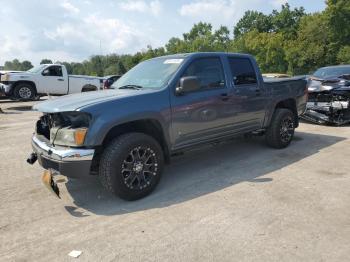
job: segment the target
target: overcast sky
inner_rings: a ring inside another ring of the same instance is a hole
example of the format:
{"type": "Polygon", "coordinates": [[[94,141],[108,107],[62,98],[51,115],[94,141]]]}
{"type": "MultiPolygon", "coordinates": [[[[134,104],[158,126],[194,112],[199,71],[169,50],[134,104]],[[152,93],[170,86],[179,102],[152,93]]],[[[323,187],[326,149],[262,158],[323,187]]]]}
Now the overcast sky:
{"type": "Polygon", "coordinates": [[[233,26],[242,16],[246,10],[257,10],[268,14],[273,9],[278,8],[283,3],[287,2],[293,7],[304,6],[307,12],[322,11],[325,7],[324,0],[243,0],[184,0],[170,1],[150,0],[152,1],[137,0],[133,1],[99,0],[0,0],[0,66],[6,61],[16,58],[23,60],[29,60],[36,64],[43,58],[48,58],[57,61],[81,61],[94,54],[103,54],[116,53],[120,54],[131,53],[144,49],[148,45],[155,47],[163,46],[172,36],[181,37],[183,32],[188,32],[194,23],[201,21],[213,23],[214,29],[221,25],[227,25],[232,32],[233,26]]]}

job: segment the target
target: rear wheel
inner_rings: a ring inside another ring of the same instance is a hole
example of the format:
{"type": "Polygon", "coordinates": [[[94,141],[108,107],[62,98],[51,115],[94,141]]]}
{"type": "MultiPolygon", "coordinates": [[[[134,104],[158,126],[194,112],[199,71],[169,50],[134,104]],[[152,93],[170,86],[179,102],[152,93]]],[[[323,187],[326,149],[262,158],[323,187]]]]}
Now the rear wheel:
{"type": "Polygon", "coordinates": [[[31,84],[27,83],[21,83],[17,85],[14,90],[14,96],[16,99],[25,100],[33,100],[35,97],[35,90],[33,86],[31,84]]]}
{"type": "Polygon", "coordinates": [[[110,142],[104,151],[101,157],[99,171],[99,175],[102,185],[109,191],[126,200],[136,200],[146,196],[152,192],[156,187],[160,180],[162,172],[164,160],[163,152],[159,144],[154,138],[142,133],[130,133],[128,134],[122,135],[110,142]]]}
{"type": "Polygon", "coordinates": [[[288,146],[292,140],[294,135],[295,126],[294,115],[291,110],[282,108],[278,108],[274,113],[270,126],[266,132],[266,141],[268,145],[274,148],[284,148],[288,146]]]}

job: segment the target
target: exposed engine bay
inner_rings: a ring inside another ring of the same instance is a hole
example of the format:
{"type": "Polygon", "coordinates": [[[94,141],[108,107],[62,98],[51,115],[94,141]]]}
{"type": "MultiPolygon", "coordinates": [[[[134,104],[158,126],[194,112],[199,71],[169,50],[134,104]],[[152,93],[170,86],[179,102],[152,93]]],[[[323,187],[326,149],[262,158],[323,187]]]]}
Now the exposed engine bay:
{"type": "Polygon", "coordinates": [[[88,114],[80,112],[64,112],[62,113],[58,113],[44,114],[36,124],[36,133],[45,137],[53,145],[62,145],[75,147],[76,146],[81,146],[83,142],[88,128],[90,123],[91,118],[88,114]]]}
{"type": "Polygon", "coordinates": [[[350,123],[350,75],[341,75],[341,76],[324,79],[311,78],[308,88],[309,95],[306,112],[300,117],[304,120],[318,124],[342,125],[350,123]]]}

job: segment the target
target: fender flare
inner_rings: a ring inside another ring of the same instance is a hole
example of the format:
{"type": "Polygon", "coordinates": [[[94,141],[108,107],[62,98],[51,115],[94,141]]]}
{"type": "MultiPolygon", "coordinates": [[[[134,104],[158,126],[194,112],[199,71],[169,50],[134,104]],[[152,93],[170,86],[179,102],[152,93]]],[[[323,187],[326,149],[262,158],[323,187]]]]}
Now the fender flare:
{"type": "Polygon", "coordinates": [[[11,87],[10,95],[12,96],[14,93],[14,91],[17,85],[18,86],[20,84],[25,83],[30,84],[34,89],[35,94],[38,94],[37,90],[36,85],[33,81],[21,80],[14,82],[11,87]]]}

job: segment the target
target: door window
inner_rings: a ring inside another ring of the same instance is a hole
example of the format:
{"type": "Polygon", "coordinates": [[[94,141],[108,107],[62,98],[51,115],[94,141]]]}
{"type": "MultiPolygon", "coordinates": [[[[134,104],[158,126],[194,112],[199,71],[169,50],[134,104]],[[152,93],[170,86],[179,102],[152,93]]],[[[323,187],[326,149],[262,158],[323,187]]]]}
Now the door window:
{"type": "Polygon", "coordinates": [[[188,67],[185,72],[183,76],[196,76],[200,84],[200,89],[202,90],[220,88],[224,86],[225,81],[223,69],[220,58],[216,57],[214,58],[204,58],[198,59],[192,62],[188,67]]]}
{"type": "Polygon", "coordinates": [[[233,81],[235,85],[256,84],[257,82],[257,78],[256,73],[252,64],[250,60],[246,58],[229,58],[229,62],[231,70],[233,81]]]}
{"type": "Polygon", "coordinates": [[[45,76],[52,76],[61,77],[63,76],[62,71],[62,67],[60,66],[51,66],[47,68],[42,72],[44,73],[41,73],[45,76]]]}

